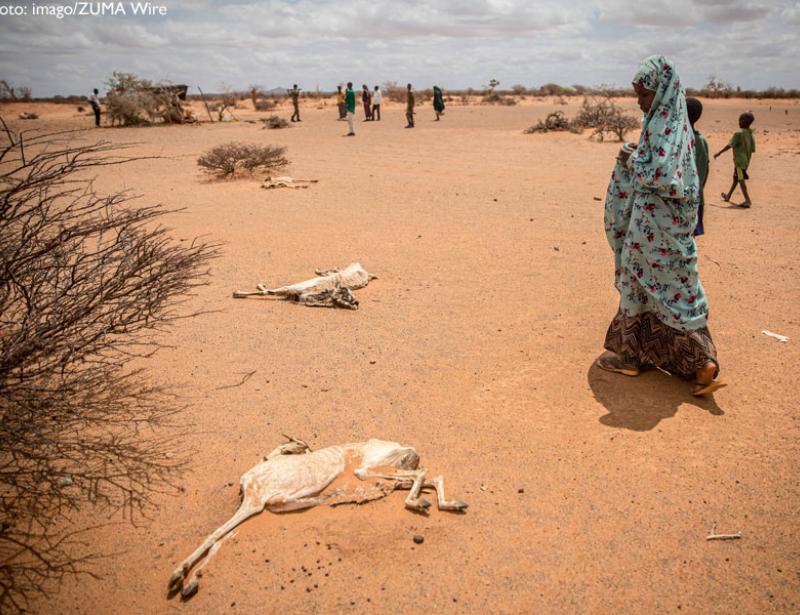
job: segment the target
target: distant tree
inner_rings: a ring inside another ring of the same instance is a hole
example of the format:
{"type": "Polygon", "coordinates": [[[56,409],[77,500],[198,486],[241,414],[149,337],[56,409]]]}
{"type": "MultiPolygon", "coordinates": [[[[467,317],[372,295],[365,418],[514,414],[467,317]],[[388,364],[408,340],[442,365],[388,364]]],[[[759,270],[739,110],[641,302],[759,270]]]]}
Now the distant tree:
{"type": "Polygon", "coordinates": [[[489,95],[493,93],[496,88],[496,87],[500,85],[499,81],[495,79],[491,79],[488,85],[483,88],[486,90],[486,94],[489,95]]]}

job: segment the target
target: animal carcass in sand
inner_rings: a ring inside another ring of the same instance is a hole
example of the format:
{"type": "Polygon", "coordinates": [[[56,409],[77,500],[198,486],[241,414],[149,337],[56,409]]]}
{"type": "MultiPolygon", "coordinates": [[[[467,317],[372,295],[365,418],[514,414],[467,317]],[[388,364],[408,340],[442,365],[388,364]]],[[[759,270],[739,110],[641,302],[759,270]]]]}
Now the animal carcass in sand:
{"type": "Polygon", "coordinates": [[[435,490],[439,510],[462,511],[468,507],[464,501],[445,499],[443,476],[438,476],[427,482],[425,469],[419,467],[419,457],[414,448],[387,441],[373,439],[363,442],[332,446],[312,452],[307,443],[290,437],[289,442],[277,448],[240,478],[241,505],[234,515],[206,538],[204,542],[178,566],[169,579],[168,592],[171,596],[179,591],[184,599],[194,594],[198,587],[197,571],[189,577],[189,572],[230,532],[245,520],[265,509],[275,513],[293,511],[323,504],[333,506],[346,503],[360,503],[381,498],[398,489],[410,489],[404,505],[411,510],[424,513],[430,506],[430,502],[420,497],[422,490],[435,490]]]}
{"type": "Polygon", "coordinates": [[[367,272],[359,263],[355,262],[341,270],[333,269],[324,271],[316,270],[317,277],[298,283],[269,290],[264,284],[257,284],[257,291],[234,291],[233,298],[245,298],[251,296],[280,296],[313,307],[340,307],[354,310],[358,308],[359,302],[351,291],[364,287],[376,276],[367,272]]]}
{"type": "Polygon", "coordinates": [[[294,178],[287,176],[275,177],[267,176],[264,180],[261,187],[265,189],[286,188],[297,189],[304,188],[308,188],[309,184],[314,183],[318,183],[319,180],[315,179],[304,179],[294,178]]]}

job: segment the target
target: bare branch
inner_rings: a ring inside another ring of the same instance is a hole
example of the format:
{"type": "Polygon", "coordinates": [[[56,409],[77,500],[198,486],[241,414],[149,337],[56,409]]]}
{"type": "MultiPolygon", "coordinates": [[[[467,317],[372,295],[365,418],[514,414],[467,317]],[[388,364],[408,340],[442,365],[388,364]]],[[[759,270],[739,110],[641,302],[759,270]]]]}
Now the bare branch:
{"type": "Polygon", "coordinates": [[[25,609],[28,597],[69,574],[92,573],[87,566],[96,555],[82,553],[80,544],[69,541],[74,535],[63,529],[67,518],[87,505],[103,507],[133,520],[151,507],[153,494],[172,491],[186,455],[180,438],[164,430],[181,409],[167,390],[145,384],[141,368],[133,369],[131,361],[151,356],[161,345],[156,334],[186,315],[181,306],[194,289],[206,283],[209,263],[217,255],[217,245],[197,240],[187,245],[174,241],[160,220],[173,211],[160,205],[136,205],[129,193],[97,194],[88,171],[137,159],[121,156],[109,143],[73,144],[67,141],[74,132],[14,134],[2,122],[11,143],[0,147],[0,521],[0,611],[25,609]]]}

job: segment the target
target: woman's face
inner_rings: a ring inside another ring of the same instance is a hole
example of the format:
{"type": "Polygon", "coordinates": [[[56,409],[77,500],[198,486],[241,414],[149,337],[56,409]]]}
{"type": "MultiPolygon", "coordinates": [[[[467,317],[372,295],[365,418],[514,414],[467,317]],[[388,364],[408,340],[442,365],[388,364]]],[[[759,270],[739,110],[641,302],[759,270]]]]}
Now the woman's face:
{"type": "Polygon", "coordinates": [[[634,89],[637,96],[638,104],[643,113],[647,113],[650,111],[656,92],[643,87],[641,83],[634,83],[634,89]]]}

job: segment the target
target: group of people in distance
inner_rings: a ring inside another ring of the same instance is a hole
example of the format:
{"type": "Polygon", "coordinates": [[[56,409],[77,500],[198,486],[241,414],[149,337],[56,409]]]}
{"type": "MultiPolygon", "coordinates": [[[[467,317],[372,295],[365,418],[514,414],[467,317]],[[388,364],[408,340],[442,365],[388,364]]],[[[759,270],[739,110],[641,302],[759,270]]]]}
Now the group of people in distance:
{"type": "MultiPolygon", "coordinates": [[[[337,86],[337,103],[339,114],[338,120],[347,120],[349,130],[346,136],[355,136],[355,129],[354,125],[356,105],[356,95],[352,82],[348,82],[345,91],[341,85],[337,86]]],[[[372,93],[365,83],[361,91],[361,100],[364,111],[364,121],[381,121],[381,104],[383,95],[379,86],[375,85],[372,93]]],[[[412,84],[408,83],[407,87],[406,100],[406,117],[407,123],[406,128],[414,128],[415,106],[416,102],[412,84]]],[[[444,111],[445,106],[442,89],[437,86],[433,86],[433,104],[437,122],[444,111]]]]}
{"type": "MultiPolygon", "coordinates": [[[[643,60],[633,80],[633,85],[644,120],[638,143],[625,144],[620,150],[608,188],[605,207],[605,230],[615,260],[615,285],[621,296],[618,310],[608,328],[604,345],[608,352],[595,361],[600,369],[636,377],[645,369],[657,368],[693,381],[692,395],[709,395],[726,384],[717,379],[719,368],[716,349],[708,328],[708,301],[698,274],[698,257],[695,237],[703,233],[703,190],[709,168],[708,143],[695,127],[703,111],[701,101],[687,97],[672,61],[655,54],[643,60]]],[[[734,153],[734,184],[722,197],[727,202],[736,186],[740,185],[745,198],[740,207],[751,207],[751,202],[745,182],[750,159],[755,150],[755,141],[751,127],[755,117],[749,111],[739,117],[740,129],[715,157],[732,148],[734,153]]]]}

